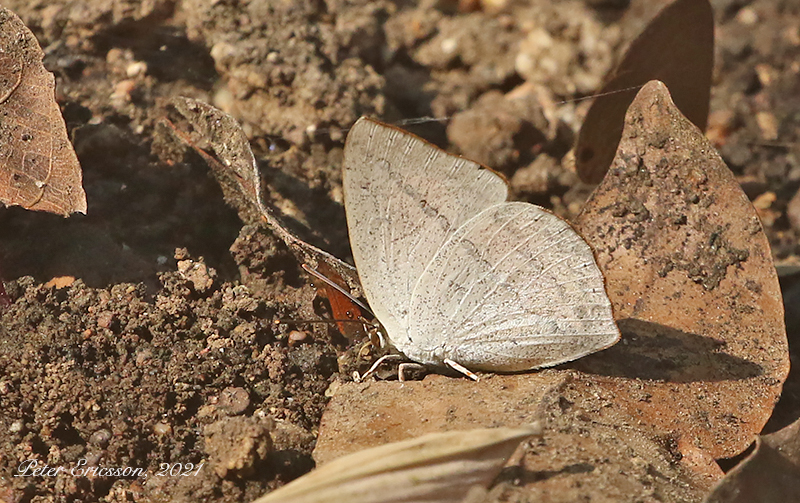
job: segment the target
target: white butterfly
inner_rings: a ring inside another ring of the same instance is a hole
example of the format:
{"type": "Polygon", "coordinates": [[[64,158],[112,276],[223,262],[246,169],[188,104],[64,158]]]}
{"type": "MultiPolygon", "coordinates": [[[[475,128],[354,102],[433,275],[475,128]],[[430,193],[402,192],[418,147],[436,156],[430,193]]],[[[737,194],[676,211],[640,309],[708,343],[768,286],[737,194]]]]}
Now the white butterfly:
{"type": "Polygon", "coordinates": [[[520,371],[560,364],[609,347],[620,339],[602,277],[589,246],[565,221],[537,205],[521,202],[507,202],[507,182],[493,171],[474,162],[450,154],[406,132],[363,117],[352,128],[346,140],[343,170],[345,205],[352,252],[366,298],[385,331],[389,343],[415,362],[440,367],[451,361],[473,370],[520,371]]]}

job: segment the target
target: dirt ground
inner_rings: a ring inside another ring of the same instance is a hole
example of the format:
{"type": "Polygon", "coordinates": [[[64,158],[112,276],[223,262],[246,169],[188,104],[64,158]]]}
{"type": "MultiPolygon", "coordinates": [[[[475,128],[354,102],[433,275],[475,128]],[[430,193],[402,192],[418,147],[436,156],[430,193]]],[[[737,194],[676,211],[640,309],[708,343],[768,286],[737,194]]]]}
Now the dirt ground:
{"type": "MultiPolygon", "coordinates": [[[[209,102],[240,119],[258,157],[268,200],[304,239],[349,261],[340,171],[345,130],[362,114],[398,124],[444,147],[493,166],[509,177],[515,197],[546,206],[566,218],[574,217],[591,190],[569,168],[568,153],[589,103],[580,99],[598,88],[625,46],[657,9],[656,1],[508,1],[499,14],[469,1],[307,0],[302,1],[132,0],[48,1],[12,0],[5,2],[35,34],[45,52],[45,66],[56,75],[57,96],[83,170],[89,213],[68,218],[11,208],[0,210],[0,267],[12,305],[2,310],[0,349],[0,501],[250,501],[312,469],[312,453],[330,383],[348,376],[339,369],[346,342],[333,327],[274,324],[275,319],[317,319],[331,316],[292,254],[262,226],[239,220],[201,158],[185,148],[163,123],[167,99],[181,94],[209,102]],[[155,474],[166,463],[209,463],[198,477],[155,477],[144,486],[136,477],[12,477],[21,459],[35,458],[54,466],[73,466],[82,458],[117,467],[142,467],[155,474]],[[498,98],[525,85],[538,89],[515,113],[528,118],[497,125],[481,119],[482,111],[499,109],[498,98]],[[535,26],[551,35],[555,65],[537,65],[543,50],[529,41],[535,26]],[[448,118],[407,127],[402,120],[422,117],[448,118]],[[243,438],[251,439],[248,452],[236,453],[243,438]]],[[[715,0],[716,56],[709,135],[758,210],[779,265],[793,364],[800,350],[800,275],[791,268],[800,253],[800,8],[795,0],[715,0]]],[[[800,374],[791,373],[768,429],[776,430],[800,417],[800,374]]]]}

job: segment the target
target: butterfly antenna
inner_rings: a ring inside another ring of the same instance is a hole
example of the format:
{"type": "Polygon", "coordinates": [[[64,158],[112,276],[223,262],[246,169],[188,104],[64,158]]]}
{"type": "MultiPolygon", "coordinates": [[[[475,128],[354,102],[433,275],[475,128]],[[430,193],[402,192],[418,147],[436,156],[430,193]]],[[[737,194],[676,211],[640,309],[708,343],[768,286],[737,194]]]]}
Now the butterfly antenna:
{"type": "Polygon", "coordinates": [[[342,287],[306,264],[302,264],[302,268],[307,272],[313,276],[324,282],[342,294],[363,310],[367,312],[372,316],[375,317],[374,313],[363,303],[342,287]]]}
{"type": "Polygon", "coordinates": [[[318,323],[327,324],[345,322],[359,323],[365,325],[369,325],[369,323],[363,320],[359,319],[277,319],[273,320],[273,324],[309,324],[318,323]]]}

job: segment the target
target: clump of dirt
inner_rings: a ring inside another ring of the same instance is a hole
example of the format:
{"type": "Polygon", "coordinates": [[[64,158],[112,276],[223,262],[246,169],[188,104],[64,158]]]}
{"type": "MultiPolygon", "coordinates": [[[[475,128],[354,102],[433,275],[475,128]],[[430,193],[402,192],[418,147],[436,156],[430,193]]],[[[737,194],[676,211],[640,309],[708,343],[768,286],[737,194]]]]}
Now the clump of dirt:
{"type": "MultiPolygon", "coordinates": [[[[263,438],[253,460],[233,463],[237,470],[251,475],[256,465],[267,468],[258,479],[229,492],[230,498],[255,497],[272,485],[290,480],[310,467],[311,432],[318,423],[326,401],[324,393],[338,364],[328,340],[309,337],[297,345],[288,337],[289,327],[272,323],[291,301],[284,298],[281,303],[254,294],[246,285],[215,281],[216,272],[203,262],[191,259],[185,250],[177,250],[178,270],[160,274],[161,288],[154,297],[148,296],[142,284],[117,284],[107,289],[89,288],[80,279],[61,289],[36,283],[30,276],[9,283],[9,295],[15,303],[3,313],[3,376],[0,382],[4,410],[15,411],[1,419],[4,430],[12,433],[2,439],[4,473],[15,472],[20,463],[31,458],[51,466],[76,467],[84,459],[89,465],[142,468],[153,478],[167,464],[197,465],[220,449],[207,444],[207,436],[221,429],[220,422],[251,417],[270,418],[253,438],[263,438]],[[302,446],[270,441],[270,420],[280,421],[280,430],[301,430],[302,446]]],[[[53,477],[15,485],[24,499],[59,492],[65,497],[91,500],[107,493],[118,480],[109,476],[63,484],[67,480],[53,477]]],[[[228,469],[200,470],[192,486],[217,487],[228,469]]]]}

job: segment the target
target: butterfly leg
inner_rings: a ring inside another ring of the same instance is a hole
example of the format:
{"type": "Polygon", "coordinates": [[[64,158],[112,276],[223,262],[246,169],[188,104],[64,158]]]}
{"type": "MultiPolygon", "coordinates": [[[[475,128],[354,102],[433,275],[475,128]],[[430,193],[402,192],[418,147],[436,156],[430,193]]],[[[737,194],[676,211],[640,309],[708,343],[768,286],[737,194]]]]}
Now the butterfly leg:
{"type": "Polygon", "coordinates": [[[458,363],[452,360],[448,359],[444,359],[443,362],[454,370],[474,380],[475,381],[479,381],[480,379],[477,375],[465,367],[458,363]]]}
{"type": "Polygon", "coordinates": [[[398,382],[406,382],[406,375],[407,371],[414,369],[419,370],[423,370],[427,368],[425,365],[414,362],[405,362],[398,365],[398,382]]]}
{"type": "Polygon", "coordinates": [[[355,382],[362,382],[375,373],[379,366],[384,362],[388,360],[395,360],[402,359],[402,355],[392,354],[387,354],[377,359],[373,364],[363,375],[364,376],[359,375],[357,371],[354,371],[353,376],[355,382]]]}

